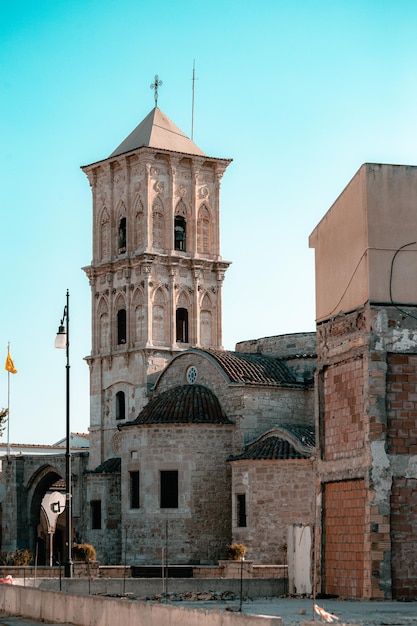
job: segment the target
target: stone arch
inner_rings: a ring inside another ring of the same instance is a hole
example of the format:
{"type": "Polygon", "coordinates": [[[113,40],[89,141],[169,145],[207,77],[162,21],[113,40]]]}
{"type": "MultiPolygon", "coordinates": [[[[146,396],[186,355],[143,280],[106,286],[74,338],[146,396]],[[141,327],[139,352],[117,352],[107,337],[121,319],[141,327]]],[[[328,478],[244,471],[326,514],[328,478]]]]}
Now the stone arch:
{"type": "Polygon", "coordinates": [[[205,347],[209,347],[213,345],[213,329],[214,317],[213,313],[214,305],[211,298],[207,292],[205,292],[201,299],[200,312],[200,344],[205,347]]]}
{"type": "MultiPolygon", "coordinates": [[[[65,482],[63,478],[65,473],[64,467],[66,458],[62,455],[62,470],[55,465],[43,465],[36,470],[29,479],[27,487],[28,509],[28,547],[37,557],[38,564],[48,564],[49,560],[49,543],[47,522],[41,506],[43,498],[48,492],[55,491],[61,492],[65,494],[65,482]]],[[[65,554],[65,528],[66,522],[64,510],[58,517],[56,528],[53,539],[53,553],[55,557],[63,562],[65,554]]]]}
{"type": "Polygon", "coordinates": [[[182,288],[178,294],[176,301],[176,306],[179,307],[190,309],[191,307],[191,300],[189,294],[183,289],[182,288]]]}
{"type": "Polygon", "coordinates": [[[142,288],[137,288],[133,294],[132,303],[133,319],[132,338],[135,343],[141,343],[145,341],[146,337],[146,311],[144,293],[142,288]]]}
{"type": "Polygon", "coordinates": [[[180,199],[175,208],[174,215],[174,250],[185,252],[187,249],[187,207],[183,199],[180,199]]]}
{"type": "Polygon", "coordinates": [[[122,254],[126,252],[127,244],[127,214],[126,207],[123,201],[121,200],[118,205],[116,211],[116,249],[118,252],[118,254],[122,254]]]}
{"type": "Polygon", "coordinates": [[[180,216],[186,219],[189,212],[186,205],[185,201],[181,198],[176,205],[174,214],[177,216],[180,216]]]}
{"type": "Polygon", "coordinates": [[[154,345],[162,345],[166,343],[168,339],[168,313],[167,309],[168,303],[166,296],[162,288],[157,288],[153,296],[152,303],[152,340],[154,345]]]}
{"type": "Polygon", "coordinates": [[[152,244],[153,248],[161,249],[165,249],[165,225],[164,214],[165,212],[164,205],[159,194],[155,199],[152,206],[152,244]]]}
{"type": "Polygon", "coordinates": [[[103,206],[99,218],[99,226],[98,230],[99,234],[99,254],[101,259],[105,259],[110,257],[110,218],[109,213],[106,207],[107,206],[103,206]]]}
{"type": "Polygon", "coordinates": [[[124,295],[120,291],[115,298],[114,307],[114,317],[115,331],[114,335],[116,342],[116,346],[121,346],[126,344],[128,340],[127,333],[128,324],[127,323],[127,317],[126,300],[124,295]]]}
{"type": "Polygon", "coordinates": [[[134,217],[134,229],[133,233],[134,241],[134,245],[135,249],[140,249],[145,247],[146,236],[145,227],[145,215],[143,203],[140,196],[138,196],[134,204],[134,209],[133,213],[134,217]]]}
{"type": "Polygon", "coordinates": [[[184,343],[189,343],[190,339],[191,306],[192,307],[190,298],[187,292],[183,288],[177,296],[176,307],[176,317],[175,324],[176,322],[175,337],[177,342],[184,343]]]}
{"type": "Polygon", "coordinates": [[[98,350],[102,351],[109,348],[110,344],[110,328],[109,311],[109,307],[107,299],[103,296],[101,296],[97,308],[97,313],[98,327],[97,334],[98,350]]]}
{"type": "Polygon", "coordinates": [[[203,203],[199,209],[197,219],[197,252],[200,254],[209,254],[212,248],[212,221],[211,212],[207,204],[203,203]]]}

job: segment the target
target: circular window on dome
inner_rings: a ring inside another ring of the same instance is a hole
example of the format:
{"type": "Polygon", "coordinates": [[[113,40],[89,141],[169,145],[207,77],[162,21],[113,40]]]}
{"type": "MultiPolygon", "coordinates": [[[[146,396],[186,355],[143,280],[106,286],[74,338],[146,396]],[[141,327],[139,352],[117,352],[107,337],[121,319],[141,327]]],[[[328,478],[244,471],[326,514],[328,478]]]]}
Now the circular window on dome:
{"type": "Polygon", "coordinates": [[[187,369],[186,374],[187,381],[189,384],[193,384],[196,382],[197,378],[197,369],[195,366],[191,366],[187,369]]]}

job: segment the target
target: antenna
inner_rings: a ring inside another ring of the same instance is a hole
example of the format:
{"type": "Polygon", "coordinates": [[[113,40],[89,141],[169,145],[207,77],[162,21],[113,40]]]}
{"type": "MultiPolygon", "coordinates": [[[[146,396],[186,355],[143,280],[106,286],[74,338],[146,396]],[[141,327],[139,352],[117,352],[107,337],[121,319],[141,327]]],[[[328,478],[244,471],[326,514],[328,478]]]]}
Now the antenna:
{"type": "Polygon", "coordinates": [[[194,58],[193,64],[192,85],[192,117],[191,134],[191,138],[193,141],[194,127],[194,102],[195,82],[196,78],[195,77],[195,60],[194,58]]]}
{"type": "Polygon", "coordinates": [[[151,89],[154,89],[155,93],[154,92],[155,107],[157,107],[158,93],[158,87],[162,85],[163,83],[163,81],[158,79],[160,78],[158,76],[157,73],[154,78],[154,84],[153,82],[150,86],[151,89]]]}

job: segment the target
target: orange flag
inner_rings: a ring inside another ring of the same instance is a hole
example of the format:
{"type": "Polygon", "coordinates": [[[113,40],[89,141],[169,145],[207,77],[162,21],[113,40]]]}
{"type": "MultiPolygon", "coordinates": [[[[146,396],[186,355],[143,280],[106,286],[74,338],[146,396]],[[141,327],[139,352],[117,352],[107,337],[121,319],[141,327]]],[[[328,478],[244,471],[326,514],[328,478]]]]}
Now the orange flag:
{"type": "Polygon", "coordinates": [[[13,374],[17,374],[17,370],[16,370],[10,354],[9,347],[8,350],[5,366],[5,370],[13,374]]]}

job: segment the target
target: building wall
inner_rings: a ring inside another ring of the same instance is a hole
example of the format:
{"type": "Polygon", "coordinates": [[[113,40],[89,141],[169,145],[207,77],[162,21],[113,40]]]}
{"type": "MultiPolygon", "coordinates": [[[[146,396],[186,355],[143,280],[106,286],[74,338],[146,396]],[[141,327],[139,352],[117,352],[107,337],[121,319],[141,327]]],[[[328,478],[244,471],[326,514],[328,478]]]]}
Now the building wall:
{"type": "MultiPolygon", "coordinates": [[[[9,458],[2,461],[1,483],[5,486],[6,494],[2,509],[2,550],[6,552],[20,548],[29,549],[35,554],[38,529],[40,522],[40,509],[42,500],[45,494],[55,482],[65,480],[65,454],[58,455],[25,455],[9,458]]],[[[88,461],[88,452],[72,454],[72,499],[73,531],[74,535],[86,536],[86,493],[85,472],[88,461]]],[[[58,523],[61,528],[65,528],[65,513],[61,513],[58,523]]],[[[62,545],[59,550],[63,559],[64,548],[62,545]]]]}
{"type": "Polygon", "coordinates": [[[322,393],[326,399],[323,414],[321,426],[322,430],[322,449],[325,460],[334,460],[349,457],[363,453],[364,441],[364,430],[365,426],[363,418],[364,404],[364,383],[363,357],[356,357],[330,365],[323,369],[323,386],[322,393]]]}
{"type": "Polygon", "coordinates": [[[121,496],[123,526],[127,531],[127,564],[161,563],[163,556],[170,563],[215,563],[224,556],[231,536],[231,472],[225,461],[232,452],[231,425],[205,424],[154,424],[127,427],[123,430],[121,496]],[[178,471],[178,508],[160,508],[160,471],[178,471]],[[140,507],[135,509],[130,508],[129,475],[133,471],[139,471],[140,483],[140,507]]]}
{"type": "Polygon", "coordinates": [[[296,356],[314,355],[316,351],[316,332],[301,332],[296,333],[273,336],[256,339],[241,341],[236,344],[236,351],[243,353],[259,353],[270,356],[280,358],[285,358],[296,356]]]}
{"type": "Polygon", "coordinates": [[[316,302],[316,320],[321,322],[338,315],[340,311],[349,312],[364,305],[368,301],[382,304],[392,301],[405,304],[417,304],[417,288],[414,278],[417,271],[417,252],[415,218],[415,201],[417,194],[417,167],[405,165],[391,165],[364,163],[310,235],[309,245],[315,249],[316,302]]]}
{"type": "Polygon", "coordinates": [[[393,596],[398,599],[414,600],[416,596],[417,582],[416,548],[417,538],[417,478],[398,477],[393,479],[391,499],[391,527],[392,549],[392,576],[393,596]]]}
{"type": "Polygon", "coordinates": [[[261,564],[286,563],[286,548],[288,527],[295,524],[308,525],[314,523],[315,482],[312,459],[269,461],[244,460],[231,462],[232,468],[233,512],[232,517],[233,542],[242,543],[248,547],[247,558],[261,564]],[[246,494],[247,527],[237,526],[236,494],[246,494]]]}
{"type": "Polygon", "coordinates": [[[236,453],[246,444],[280,424],[290,423],[295,424],[314,423],[314,389],[293,388],[274,386],[238,385],[230,383],[223,371],[210,356],[197,352],[184,352],[175,358],[168,369],[163,372],[156,385],[156,391],[159,393],[176,385],[186,384],[186,371],[192,365],[198,369],[198,382],[210,388],[217,397],[228,418],[237,425],[234,431],[234,453],[236,453]]]}
{"type": "Polygon", "coordinates": [[[347,315],[340,316],[318,326],[317,414],[317,428],[320,444],[320,456],[318,460],[318,477],[324,497],[318,508],[318,522],[323,521],[321,532],[316,544],[322,560],[316,564],[321,592],[334,593],[335,584],[339,586],[338,594],[358,593],[357,597],[384,598],[407,596],[417,591],[417,579],[415,567],[399,568],[399,563],[404,563],[400,546],[408,553],[417,547],[415,540],[415,508],[409,492],[404,490],[404,508],[401,513],[392,509],[394,485],[405,479],[412,481],[417,478],[416,433],[417,423],[415,397],[417,322],[414,307],[365,306],[347,315]],[[328,540],[327,517],[326,507],[333,501],[326,496],[330,484],[343,484],[352,480],[363,481],[365,493],[363,512],[364,529],[364,579],[354,589],[348,590],[342,579],[335,579],[326,569],[339,558],[328,540]],[[406,523],[401,526],[401,514],[406,523]]]}
{"type": "Polygon", "coordinates": [[[122,551],[122,535],[121,512],[121,485],[120,475],[116,474],[101,474],[89,473],[87,480],[87,506],[91,507],[91,501],[99,501],[101,504],[101,528],[92,528],[92,516],[90,511],[85,511],[89,523],[85,533],[84,539],[86,543],[92,544],[96,550],[97,560],[101,563],[120,563],[124,562],[122,551]]]}
{"type": "Polygon", "coordinates": [[[387,355],[388,370],[387,375],[387,449],[393,464],[393,477],[390,507],[391,511],[392,573],[393,596],[397,598],[415,598],[417,591],[417,562],[415,558],[417,547],[417,475],[412,466],[417,462],[417,354],[391,353],[387,355]]]}
{"type": "Polygon", "coordinates": [[[333,594],[346,598],[359,598],[365,595],[367,561],[366,548],[369,523],[368,525],[366,506],[367,496],[364,480],[358,480],[327,483],[324,488],[324,511],[325,545],[323,554],[324,560],[325,582],[326,593],[333,594]]]}

